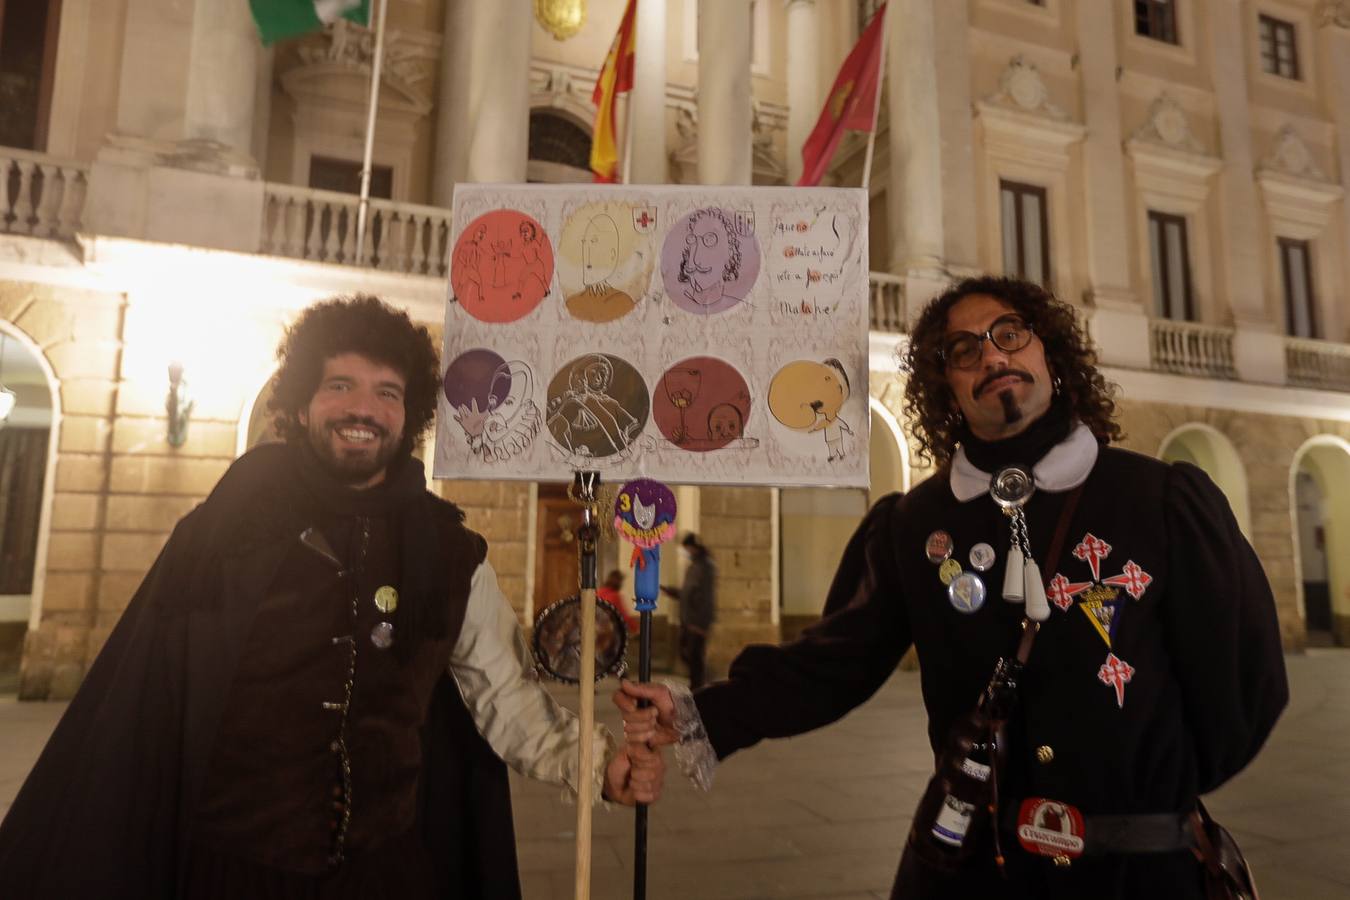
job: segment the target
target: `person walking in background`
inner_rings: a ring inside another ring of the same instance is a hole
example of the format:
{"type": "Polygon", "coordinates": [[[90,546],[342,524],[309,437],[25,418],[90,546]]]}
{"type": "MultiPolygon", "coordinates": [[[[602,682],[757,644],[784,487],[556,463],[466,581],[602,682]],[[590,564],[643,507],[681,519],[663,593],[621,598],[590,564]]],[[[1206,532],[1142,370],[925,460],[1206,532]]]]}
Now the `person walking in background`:
{"type": "Polygon", "coordinates": [[[682,587],[678,589],[662,586],[662,590],[679,602],[681,610],[679,641],[680,658],[688,668],[691,689],[697,689],[705,683],[705,660],[707,639],[715,619],[716,607],[715,595],[716,567],[707,548],[691,533],[684,534],[679,552],[687,564],[682,587]]]}
{"type": "Polygon", "coordinates": [[[622,592],[626,576],[622,570],[614,569],[608,573],[603,583],[597,590],[597,597],[615,608],[621,615],[629,633],[636,633],[639,628],[639,619],[631,604],[627,602],[622,592]]]}

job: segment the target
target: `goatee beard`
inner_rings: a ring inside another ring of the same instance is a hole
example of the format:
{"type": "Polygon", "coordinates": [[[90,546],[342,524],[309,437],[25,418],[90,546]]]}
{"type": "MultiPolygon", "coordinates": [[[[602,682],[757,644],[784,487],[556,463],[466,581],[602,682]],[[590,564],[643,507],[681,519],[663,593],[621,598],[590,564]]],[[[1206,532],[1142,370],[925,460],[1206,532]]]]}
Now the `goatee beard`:
{"type": "Polygon", "coordinates": [[[998,394],[999,399],[1002,405],[1005,419],[1005,424],[1011,425],[1020,421],[1023,417],[1023,412],[1017,404],[1011,390],[1007,389],[1002,391],[998,394]]]}

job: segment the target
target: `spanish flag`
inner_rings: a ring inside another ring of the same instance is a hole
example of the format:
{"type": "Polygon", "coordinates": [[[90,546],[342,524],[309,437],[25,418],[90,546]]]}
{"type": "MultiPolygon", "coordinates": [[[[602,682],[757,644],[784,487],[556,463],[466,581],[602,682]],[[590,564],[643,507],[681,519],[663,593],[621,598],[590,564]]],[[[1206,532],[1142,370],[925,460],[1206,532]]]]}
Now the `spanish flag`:
{"type": "Polygon", "coordinates": [[[630,91],[633,85],[635,42],[635,20],[637,0],[628,0],[622,19],[596,83],[592,99],[598,110],[593,131],[590,165],[596,183],[615,183],[618,178],[619,157],[616,142],[616,102],[618,94],[630,91]]]}
{"type": "Polygon", "coordinates": [[[874,14],[871,21],[841,67],[816,126],[802,147],[803,172],[796,186],[818,186],[845,130],[871,131],[875,128],[876,93],[879,89],[879,74],[885,40],[884,36],[885,6],[884,2],[874,14]]]}

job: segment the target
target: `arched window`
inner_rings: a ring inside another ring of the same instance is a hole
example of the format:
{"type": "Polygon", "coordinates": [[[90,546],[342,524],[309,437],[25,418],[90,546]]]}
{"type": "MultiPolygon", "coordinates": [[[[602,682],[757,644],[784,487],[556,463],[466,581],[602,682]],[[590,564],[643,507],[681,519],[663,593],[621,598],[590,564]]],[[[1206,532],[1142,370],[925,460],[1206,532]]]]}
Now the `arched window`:
{"type": "Polygon", "coordinates": [[[585,129],[566,116],[550,110],[536,110],[530,114],[528,147],[529,157],[527,179],[532,182],[557,183],[589,182],[591,178],[590,168],[591,138],[585,129]]]}

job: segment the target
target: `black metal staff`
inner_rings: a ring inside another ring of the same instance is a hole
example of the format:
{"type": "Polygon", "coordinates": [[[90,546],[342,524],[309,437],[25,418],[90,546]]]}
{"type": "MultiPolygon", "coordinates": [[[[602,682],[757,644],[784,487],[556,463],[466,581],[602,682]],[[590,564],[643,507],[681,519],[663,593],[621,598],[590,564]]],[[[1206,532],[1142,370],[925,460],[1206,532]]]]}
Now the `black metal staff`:
{"type": "MultiPolygon", "coordinates": [[[[641,684],[651,681],[651,655],[652,617],[659,591],[660,544],[673,536],[676,507],[674,495],[666,485],[649,479],[638,479],[625,484],[615,499],[615,530],[635,544],[633,556],[635,605],[639,615],[639,656],[638,679],[641,684]]],[[[648,810],[646,804],[638,804],[635,811],[634,875],[634,900],[645,900],[648,826],[648,810]]],[[[641,699],[638,706],[645,707],[650,703],[641,699]]]]}

